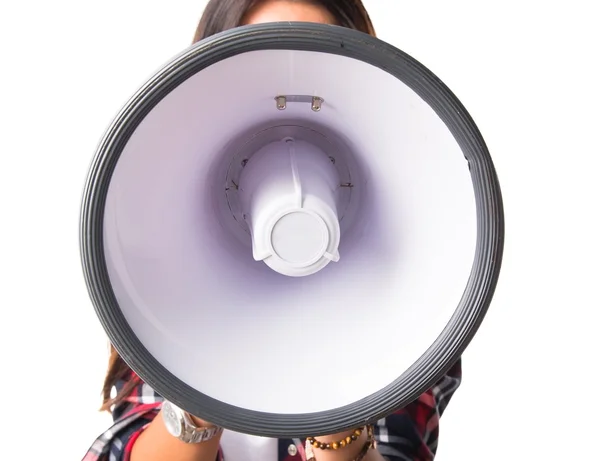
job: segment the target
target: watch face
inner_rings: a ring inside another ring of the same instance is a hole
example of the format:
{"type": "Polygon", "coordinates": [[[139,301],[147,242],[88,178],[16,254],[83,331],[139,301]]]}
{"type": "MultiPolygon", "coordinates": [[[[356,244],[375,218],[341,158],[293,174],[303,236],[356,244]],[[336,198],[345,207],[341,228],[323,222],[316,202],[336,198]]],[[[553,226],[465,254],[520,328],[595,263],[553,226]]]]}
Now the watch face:
{"type": "Polygon", "coordinates": [[[180,437],[182,433],[183,429],[183,420],[180,413],[173,405],[168,402],[163,403],[162,411],[166,427],[169,433],[176,437],[180,437]]]}

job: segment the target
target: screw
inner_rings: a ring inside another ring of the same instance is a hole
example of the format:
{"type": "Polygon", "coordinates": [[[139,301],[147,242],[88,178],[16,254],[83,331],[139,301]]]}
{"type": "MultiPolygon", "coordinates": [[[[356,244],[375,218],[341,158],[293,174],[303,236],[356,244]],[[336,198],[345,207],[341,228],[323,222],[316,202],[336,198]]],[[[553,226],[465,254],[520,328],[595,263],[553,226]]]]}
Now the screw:
{"type": "Polygon", "coordinates": [[[276,99],[277,109],[282,110],[286,109],[286,102],[287,104],[286,97],[284,96],[279,96],[274,99],[276,99]]]}
{"type": "Polygon", "coordinates": [[[319,97],[313,97],[312,100],[312,110],[316,112],[319,112],[321,109],[323,101],[323,99],[319,97]]]}

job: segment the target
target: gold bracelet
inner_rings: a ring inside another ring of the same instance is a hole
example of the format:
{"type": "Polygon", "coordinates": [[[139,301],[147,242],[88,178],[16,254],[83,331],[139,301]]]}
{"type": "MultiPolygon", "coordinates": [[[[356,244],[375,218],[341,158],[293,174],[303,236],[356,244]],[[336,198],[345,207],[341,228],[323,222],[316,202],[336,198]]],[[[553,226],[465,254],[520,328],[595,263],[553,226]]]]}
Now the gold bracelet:
{"type": "Polygon", "coordinates": [[[308,437],[307,442],[311,444],[315,448],[326,450],[332,449],[335,450],[342,448],[349,445],[354,441],[358,439],[364,429],[364,426],[354,430],[352,434],[336,442],[324,443],[317,440],[313,437],[308,437]]]}

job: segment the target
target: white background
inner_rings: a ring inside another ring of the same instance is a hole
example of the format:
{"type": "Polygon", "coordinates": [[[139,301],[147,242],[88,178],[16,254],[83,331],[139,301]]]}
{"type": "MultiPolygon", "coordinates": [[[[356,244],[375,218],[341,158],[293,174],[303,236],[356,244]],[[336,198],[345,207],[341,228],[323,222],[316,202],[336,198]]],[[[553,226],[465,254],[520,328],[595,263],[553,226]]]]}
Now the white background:
{"type": "MultiPolygon", "coordinates": [[[[454,91],[474,117],[490,148],[502,185],[506,211],[506,245],[502,275],[490,312],[464,357],[464,381],[442,420],[438,460],[600,459],[594,443],[600,429],[597,369],[598,337],[599,215],[600,35],[598,6],[592,1],[505,1],[493,3],[471,0],[417,2],[365,0],[380,36],[424,63],[454,91]]],[[[0,11],[0,159],[0,291],[2,359],[0,388],[2,397],[2,450],[7,459],[81,459],[92,440],[109,424],[108,416],[97,413],[107,354],[106,339],[95,316],[83,282],[78,251],[78,216],[83,182],[96,144],[112,117],[139,85],[167,60],[188,46],[205,2],[188,0],[154,1],[126,0],[3,2],[0,11]]]]}

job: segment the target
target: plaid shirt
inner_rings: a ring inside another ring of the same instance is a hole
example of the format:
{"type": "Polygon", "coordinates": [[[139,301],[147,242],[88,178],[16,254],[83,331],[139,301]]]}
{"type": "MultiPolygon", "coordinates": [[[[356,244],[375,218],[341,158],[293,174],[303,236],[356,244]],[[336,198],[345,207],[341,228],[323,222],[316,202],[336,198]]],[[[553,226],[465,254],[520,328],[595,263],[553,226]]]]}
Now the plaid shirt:
{"type": "MultiPolygon", "coordinates": [[[[462,378],[461,359],[430,389],[409,405],[385,418],[378,421],[373,428],[377,447],[382,456],[391,461],[430,461],[434,459],[438,444],[439,420],[450,399],[460,384],[462,378]]],[[[113,409],[114,425],[97,438],[82,461],[129,461],[133,444],[144,429],[157,415],[162,404],[162,397],[141,380],[135,373],[131,372],[128,380],[136,380],[137,384],[130,395],[120,404],[113,409]]],[[[305,440],[295,439],[278,439],[278,461],[306,461],[304,446],[305,440]],[[291,445],[295,445],[296,449],[289,450],[291,445]]],[[[118,392],[125,385],[126,381],[119,381],[116,386],[118,392]]],[[[220,449],[217,461],[226,461],[220,449]]]]}

